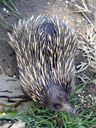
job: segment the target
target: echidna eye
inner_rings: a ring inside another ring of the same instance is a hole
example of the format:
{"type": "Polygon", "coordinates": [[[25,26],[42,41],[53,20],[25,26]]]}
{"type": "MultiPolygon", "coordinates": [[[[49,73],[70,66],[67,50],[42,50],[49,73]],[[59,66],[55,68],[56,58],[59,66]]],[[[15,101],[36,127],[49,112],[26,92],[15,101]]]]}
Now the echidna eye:
{"type": "Polygon", "coordinates": [[[61,105],[59,104],[55,104],[53,105],[55,109],[60,109],[61,107],[61,105]]]}

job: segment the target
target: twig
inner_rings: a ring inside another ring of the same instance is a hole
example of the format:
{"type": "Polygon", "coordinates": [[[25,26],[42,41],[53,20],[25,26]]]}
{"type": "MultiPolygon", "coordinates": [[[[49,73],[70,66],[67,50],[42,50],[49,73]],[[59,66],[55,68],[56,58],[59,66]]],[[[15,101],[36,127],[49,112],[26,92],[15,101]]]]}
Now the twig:
{"type": "Polygon", "coordinates": [[[79,6],[76,2],[73,1],[69,2],[79,9],[80,10],[76,12],[80,12],[83,16],[93,28],[94,31],[96,32],[95,26],[93,24],[90,20],[86,15],[85,12],[91,13],[93,12],[89,10],[84,1],[85,0],[82,0],[82,5],[83,3],[84,8],[79,6]]]}
{"type": "Polygon", "coordinates": [[[18,10],[14,4],[12,0],[10,0],[11,3],[14,8],[18,13],[20,16],[21,14],[18,10]]]}
{"type": "Polygon", "coordinates": [[[82,14],[86,20],[87,20],[90,25],[91,23],[91,27],[92,26],[94,31],[96,32],[95,26],[93,24],[89,19],[84,12],[82,14]]]}
{"type": "Polygon", "coordinates": [[[87,8],[89,7],[85,6],[85,4],[83,0],[83,5],[85,8],[82,7],[77,4],[77,3],[73,1],[69,2],[74,5],[76,7],[82,12],[83,10],[83,12],[87,12],[92,13],[92,11],[87,8]]]}

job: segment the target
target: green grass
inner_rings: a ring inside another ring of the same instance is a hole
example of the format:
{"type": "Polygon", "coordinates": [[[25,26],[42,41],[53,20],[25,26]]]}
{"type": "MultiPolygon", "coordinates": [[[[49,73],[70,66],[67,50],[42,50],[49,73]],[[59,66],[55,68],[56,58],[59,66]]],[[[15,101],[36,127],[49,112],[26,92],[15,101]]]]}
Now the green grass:
{"type": "Polygon", "coordinates": [[[13,13],[14,13],[15,16],[19,19],[21,17],[24,18],[20,13],[20,11],[19,13],[17,9],[16,11],[15,5],[14,5],[12,0],[7,0],[9,1],[5,0],[0,0],[1,3],[13,13]],[[19,17],[19,16],[20,16],[20,17],[19,17]]]}
{"type": "MultiPolygon", "coordinates": [[[[4,110],[1,114],[0,112],[0,119],[13,119],[14,117],[14,121],[17,118],[19,118],[26,122],[26,128],[96,128],[96,100],[90,108],[88,107],[84,108],[79,102],[80,99],[77,97],[76,96],[76,92],[86,84],[91,83],[88,81],[84,82],[86,83],[82,83],[77,86],[76,87],[73,91],[70,97],[71,102],[72,106],[76,108],[77,109],[77,113],[74,115],[73,116],[68,113],[64,112],[53,112],[48,109],[41,107],[39,109],[38,105],[33,104],[32,108],[30,105],[28,107],[30,108],[28,110],[20,112],[15,111],[11,111],[5,112],[4,110]],[[4,111],[6,115],[3,115],[3,113],[4,111]]],[[[0,0],[0,4],[1,4],[9,10],[10,10],[10,12],[18,18],[18,19],[23,17],[16,9],[12,1],[13,0],[0,0]]],[[[10,31],[12,31],[9,24],[6,23],[2,17],[1,15],[0,18],[0,24],[5,28],[10,31]]],[[[5,38],[4,38],[0,38],[0,40],[9,40],[5,38]]]]}
{"type": "Polygon", "coordinates": [[[51,128],[49,127],[56,128],[82,128],[80,127],[84,128],[88,128],[95,127],[96,125],[96,111],[93,106],[88,110],[84,111],[83,111],[72,116],[68,113],[62,112],[51,112],[50,110],[43,108],[39,109],[38,107],[34,106],[36,110],[35,109],[35,113],[31,107],[29,108],[29,112],[23,112],[18,114],[19,118],[21,118],[25,123],[26,121],[26,123],[29,128],[33,126],[35,126],[37,128],[43,128],[41,127],[47,128],[51,128]]]}
{"type": "MultiPolygon", "coordinates": [[[[4,9],[5,7],[7,11],[8,10],[10,14],[11,12],[11,15],[14,15],[18,20],[22,18],[24,18],[16,8],[12,1],[13,0],[7,0],[9,1],[5,0],[0,0],[0,5],[1,3],[4,7],[4,9]]],[[[2,9],[0,15],[0,24],[7,30],[11,32],[12,32],[12,25],[6,22],[7,21],[3,18],[3,14],[6,14],[7,16],[6,12],[3,11],[3,8],[2,9]]],[[[0,40],[4,40],[4,38],[0,38],[0,40]]]]}
{"type": "MultiPolygon", "coordinates": [[[[76,92],[78,89],[78,87],[77,87],[73,90],[74,94],[73,96],[73,93],[72,92],[71,99],[72,104],[73,108],[76,104],[76,107],[75,107],[77,111],[78,112],[74,115],[70,115],[69,113],[63,112],[53,112],[48,109],[42,107],[40,108],[39,109],[37,105],[34,105],[32,109],[30,105],[29,108],[29,110],[25,112],[18,113],[17,115],[25,122],[26,122],[27,126],[26,127],[30,128],[34,126],[34,127],[39,128],[43,128],[41,127],[48,128],[96,128],[96,100],[94,103],[91,107],[87,109],[88,108],[82,108],[84,107],[80,104],[78,104],[78,101],[79,99],[75,97],[76,96],[76,92]]],[[[86,82],[79,85],[79,87],[80,87],[88,83],[88,81],[86,81],[86,82]]]]}
{"type": "MultiPolygon", "coordinates": [[[[5,113],[7,115],[0,114],[0,119],[14,119],[16,122],[16,119],[20,119],[26,123],[26,128],[34,128],[32,127],[39,128],[71,128],[96,128],[96,99],[95,102],[90,107],[89,109],[88,105],[85,109],[84,106],[81,104],[77,102],[80,100],[77,96],[76,98],[76,92],[83,86],[85,86],[85,84],[88,84],[88,81],[87,81],[83,83],[78,85],[73,91],[70,97],[71,103],[71,105],[74,109],[75,107],[77,111],[75,115],[71,115],[68,113],[64,112],[60,112],[56,111],[54,112],[48,109],[37,105],[33,103],[32,106],[28,105],[28,109],[26,111],[24,110],[20,111],[22,112],[14,111],[8,111],[6,112],[4,111],[1,113],[5,113]],[[74,91],[74,95],[73,93],[74,91]]],[[[9,106],[12,104],[7,105],[9,106]]]]}

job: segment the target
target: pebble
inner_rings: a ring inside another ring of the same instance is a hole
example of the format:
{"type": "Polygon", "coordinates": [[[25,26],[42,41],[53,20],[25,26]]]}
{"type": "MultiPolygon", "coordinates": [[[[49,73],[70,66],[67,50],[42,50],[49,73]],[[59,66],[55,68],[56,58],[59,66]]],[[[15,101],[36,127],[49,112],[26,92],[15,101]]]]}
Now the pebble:
{"type": "Polygon", "coordinates": [[[13,75],[13,78],[16,78],[16,75],[13,75]]]}
{"type": "Polygon", "coordinates": [[[79,97],[82,95],[78,94],[79,97]]]}
{"type": "Polygon", "coordinates": [[[5,8],[3,8],[3,11],[6,12],[8,10],[5,8]]]}
{"type": "Polygon", "coordinates": [[[75,109],[71,109],[70,114],[72,115],[76,113],[76,109],[74,108],[75,109]]]}
{"type": "Polygon", "coordinates": [[[5,115],[5,113],[2,114],[5,115]]]}
{"type": "Polygon", "coordinates": [[[82,104],[84,101],[84,99],[81,99],[82,104]]]}
{"type": "Polygon", "coordinates": [[[67,5],[69,2],[68,0],[65,1],[67,5]]]}
{"type": "Polygon", "coordinates": [[[93,96],[89,94],[88,96],[91,97],[93,96]]]}
{"type": "Polygon", "coordinates": [[[85,93],[84,89],[82,92],[85,93]]]}

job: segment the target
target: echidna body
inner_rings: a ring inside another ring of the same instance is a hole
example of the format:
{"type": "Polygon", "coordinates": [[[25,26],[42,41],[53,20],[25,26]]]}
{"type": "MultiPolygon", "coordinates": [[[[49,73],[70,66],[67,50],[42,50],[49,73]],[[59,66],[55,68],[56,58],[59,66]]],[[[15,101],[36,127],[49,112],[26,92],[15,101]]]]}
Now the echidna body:
{"type": "Polygon", "coordinates": [[[29,95],[32,100],[45,106],[51,109],[52,110],[61,110],[70,111],[71,108],[69,102],[69,97],[70,93],[74,86],[75,69],[74,62],[74,58],[76,50],[76,40],[75,36],[72,32],[64,23],[64,22],[55,17],[47,17],[43,16],[39,15],[41,16],[35,17],[33,16],[27,20],[23,20],[23,21],[20,20],[17,26],[15,25],[13,29],[13,33],[9,35],[9,36],[11,40],[10,44],[14,49],[16,53],[18,68],[19,66],[20,79],[21,85],[24,91],[27,95],[29,95]]]}

